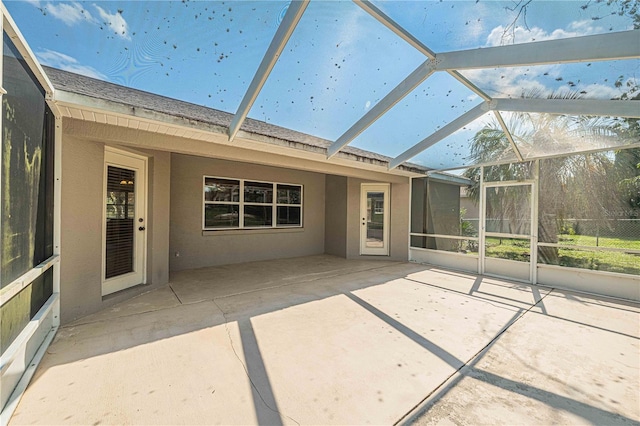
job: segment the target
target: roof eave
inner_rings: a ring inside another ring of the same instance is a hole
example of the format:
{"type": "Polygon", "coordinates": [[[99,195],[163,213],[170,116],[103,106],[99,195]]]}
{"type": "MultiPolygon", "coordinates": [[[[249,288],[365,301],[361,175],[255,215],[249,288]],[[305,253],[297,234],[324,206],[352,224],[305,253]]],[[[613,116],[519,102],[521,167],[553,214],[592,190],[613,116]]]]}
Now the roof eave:
{"type": "MultiPolygon", "coordinates": [[[[133,127],[133,121],[139,130],[168,134],[220,144],[230,143],[221,141],[227,138],[227,127],[175,114],[169,114],[151,109],[79,94],[58,88],[55,92],[55,102],[64,117],[126,127],[133,127]],[[107,116],[111,117],[111,123],[107,121],[107,116]],[[167,133],[168,128],[171,132],[167,133]]],[[[392,170],[388,169],[389,163],[379,159],[360,155],[350,152],[341,152],[331,160],[326,160],[327,148],[320,146],[285,139],[246,130],[240,131],[236,140],[230,144],[249,149],[259,150],[275,146],[286,149],[288,155],[292,157],[308,158],[309,154],[317,154],[317,160],[346,166],[411,177],[424,176],[427,171],[413,165],[404,165],[392,170]]]]}

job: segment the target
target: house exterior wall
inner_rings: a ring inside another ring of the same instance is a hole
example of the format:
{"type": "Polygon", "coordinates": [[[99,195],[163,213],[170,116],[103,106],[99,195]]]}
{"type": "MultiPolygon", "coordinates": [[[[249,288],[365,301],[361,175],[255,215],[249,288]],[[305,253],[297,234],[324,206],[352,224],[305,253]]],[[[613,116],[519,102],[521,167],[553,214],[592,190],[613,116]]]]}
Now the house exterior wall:
{"type": "Polygon", "coordinates": [[[347,184],[348,180],[345,176],[326,175],[325,215],[325,253],[346,258],[347,254],[347,184]]]}
{"type": "Polygon", "coordinates": [[[465,219],[470,219],[475,220],[479,219],[480,215],[479,209],[479,205],[474,202],[469,196],[466,187],[460,187],[460,205],[461,209],[465,209],[466,211],[465,215],[465,219]]]}
{"type": "Polygon", "coordinates": [[[364,258],[375,259],[379,258],[402,261],[408,261],[408,243],[410,182],[409,177],[400,182],[391,182],[390,189],[390,245],[389,256],[383,256],[360,255],[360,207],[361,183],[389,183],[382,181],[371,181],[355,178],[348,178],[347,189],[347,258],[364,258]]]}
{"type": "Polygon", "coordinates": [[[169,271],[277,258],[302,256],[326,253],[344,257],[359,258],[360,183],[390,183],[391,206],[391,235],[390,256],[365,256],[370,259],[408,260],[407,244],[409,185],[408,177],[349,167],[343,165],[290,157],[267,151],[259,152],[227,144],[223,145],[180,137],[164,135],[119,126],[65,118],[63,122],[62,165],[62,214],[61,307],[63,324],[105,308],[168,282],[169,271]],[[105,297],[101,297],[103,178],[105,145],[131,150],[149,156],[149,208],[147,240],[147,285],[137,286],[105,297]],[[300,184],[304,185],[303,229],[216,231],[202,231],[203,175],[300,184]]]}
{"type": "Polygon", "coordinates": [[[104,144],[63,134],[62,145],[61,236],[63,255],[61,261],[61,324],[67,323],[168,282],[169,212],[169,196],[170,154],[157,151],[137,151],[149,156],[149,171],[147,232],[147,285],[138,286],[106,297],[102,296],[101,280],[102,266],[102,243],[104,144]]]}
{"type": "Polygon", "coordinates": [[[177,154],[172,154],[171,191],[170,270],[174,271],[235,263],[320,254],[325,252],[325,174],[232,161],[177,154]],[[303,184],[303,228],[246,230],[202,231],[203,201],[203,179],[204,175],[209,176],[300,184],[303,184]]]}

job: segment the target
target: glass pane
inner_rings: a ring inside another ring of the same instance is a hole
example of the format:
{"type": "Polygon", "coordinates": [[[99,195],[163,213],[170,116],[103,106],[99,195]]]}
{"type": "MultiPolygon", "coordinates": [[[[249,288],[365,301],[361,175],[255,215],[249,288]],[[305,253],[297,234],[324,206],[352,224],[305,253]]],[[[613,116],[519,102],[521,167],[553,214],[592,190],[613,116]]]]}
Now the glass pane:
{"type": "Polygon", "coordinates": [[[108,165],[107,171],[106,228],[106,248],[105,275],[106,279],[134,271],[134,256],[135,196],[135,171],[108,165]]]}
{"type": "Polygon", "coordinates": [[[244,208],[244,227],[268,227],[272,226],[272,206],[267,206],[245,205],[244,208]]]}
{"type": "MultiPolygon", "coordinates": [[[[638,142],[638,135],[634,128],[635,124],[627,119],[612,117],[597,117],[531,113],[508,114],[504,113],[505,119],[520,152],[525,159],[546,157],[555,155],[623,147],[630,144],[638,142]]],[[[636,101],[627,102],[637,102],[640,109],[640,102],[636,101]]]]}
{"type": "Polygon", "coordinates": [[[239,228],[239,205],[219,204],[205,204],[205,228],[239,228]]]}
{"type": "MultiPolygon", "coordinates": [[[[532,113],[517,113],[503,112],[501,113],[519,151],[524,159],[532,159],[571,154],[577,152],[621,148],[639,142],[637,128],[632,120],[618,117],[598,117],[532,113]]],[[[485,164],[503,164],[517,161],[516,155],[502,128],[492,113],[483,116],[430,147],[408,161],[436,170],[451,169],[468,166],[485,164]]],[[[523,169],[519,166],[508,166],[512,169],[504,172],[516,179],[527,178],[520,175],[523,169]]],[[[496,178],[491,180],[512,180],[507,178],[496,178]]],[[[632,91],[638,89],[629,89],[629,93],[638,93],[632,91]]],[[[640,104],[639,100],[627,100],[640,104]]]]}
{"type": "Polygon", "coordinates": [[[485,226],[486,232],[491,232],[521,235],[531,235],[531,185],[522,186],[512,186],[490,187],[486,188],[486,219],[485,226]]]}
{"type": "Polygon", "coordinates": [[[205,178],[205,201],[215,201],[238,202],[240,201],[239,195],[240,189],[240,182],[237,180],[231,180],[216,178],[205,178]]]}
{"type": "Polygon", "coordinates": [[[351,1],[311,1],[249,113],[249,117],[334,141],[426,59],[423,55],[383,26],[351,1]]]}
{"type": "Polygon", "coordinates": [[[106,211],[106,215],[107,219],[133,219],[135,215],[135,172],[132,170],[124,169],[108,165],[106,211]]]}
{"type": "Polygon", "coordinates": [[[277,184],[277,204],[294,204],[298,205],[301,204],[301,198],[302,190],[301,186],[293,185],[285,185],[277,184]]]}
{"type": "Polygon", "coordinates": [[[619,60],[615,61],[589,62],[566,64],[557,64],[534,66],[468,70],[460,72],[466,77],[477,84],[479,88],[492,97],[503,98],[569,98],[592,99],[619,99],[629,92],[629,88],[636,84],[635,80],[640,60],[619,60]]]}
{"type": "Polygon", "coordinates": [[[244,188],[244,201],[254,203],[273,203],[273,183],[252,182],[246,181],[244,188]]]}
{"type": "Polygon", "coordinates": [[[380,248],[384,247],[384,205],[385,201],[383,192],[367,192],[367,212],[366,243],[366,247],[376,248],[380,248]]]}
{"type": "Polygon", "coordinates": [[[627,30],[633,27],[633,20],[635,12],[634,2],[602,1],[513,1],[505,0],[477,1],[395,1],[375,0],[375,5],[433,50],[437,52],[522,43],[627,30]]]}
{"type": "Polygon", "coordinates": [[[279,226],[283,225],[300,226],[301,224],[301,207],[277,206],[277,225],[279,226]]]}
{"type": "MultiPolygon", "coordinates": [[[[437,73],[431,76],[400,101],[356,138],[349,145],[393,157],[398,155],[443,127],[456,118],[481,103],[482,99],[457,81],[447,73],[437,73]],[[437,108],[432,107],[437,104],[437,108]]],[[[442,159],[455,158],[460,154],[448,146],[448,154],[444,155],[442,159]]]]}
{"type": "MultiPolygon", "coordinates": [[[[497,121],[493,113],[486,113],[479,118],[461,128],[449,136],[439,141],[409,161],[436,170],[462,168],[470,165],[492,163],[503,163],[518,160],[500,125],[497,121]]],[[[448,121],[454,120],[458,116],[453,114],[448,121]]]]}
{"type": "Polygon", "coordinates": [[[573,248],[539,247],[538,252],[538,261],[542,264],[546,264],[585,269],[629,274],[636,275],[640,275],[640,254],[622,252],[596,251],[582,250],[573,248]]]}
{"type": "Polygon", "coordinates": [[[2,241],[2,249],[0,253],[0,285],[5,286],[35,266],[42,258],[40,247],[51,242],[44,242],[44,226],[47,204],[40,202],[43,198],[43,192],[48,190],[52,192],[52,187],[47,188],[44,176],[47,172],[47,157],[52,151],[49,142],[45,143],[45,106],[44,91],[7,34],[3,32],[3,77],[2,86],[7,92],[2,98],[2,155],[0,166],[2,175],[0,192],[1,202],[1,219],[0,234],[2,241]]]}
{"type": "MultiPolygon", "coordinates": [[[[137,89],[229,112],[235,113],[286,11],[289,1],[145,1],[83,2],[10,2],[11,13],[28,42],[36,51],[41,63],[61,69],[72,69],[79,73],[137,89]],[[82,35],[82,43],[78,43],[79,31],[82,35]]],[[[125,102],[138,102],[129,97],[125,102]]],[[[203,111],[204,120],[209,113],[203,111]]]]}
{"type": "Polygon", "coordinates": [[[487,237],[485,240],[485,257],[505,259],[523,262],[530,262],[530,240],[492,237],[487,237]]]}

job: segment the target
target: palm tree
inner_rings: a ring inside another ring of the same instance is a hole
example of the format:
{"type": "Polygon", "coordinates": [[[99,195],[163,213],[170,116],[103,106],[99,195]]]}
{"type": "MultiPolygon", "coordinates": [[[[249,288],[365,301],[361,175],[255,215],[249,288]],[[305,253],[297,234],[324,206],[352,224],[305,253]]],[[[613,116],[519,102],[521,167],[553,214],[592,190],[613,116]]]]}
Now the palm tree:
{"type": "MultiPolygon", "coordinates": [[[[539,180],[539,212],[538,237],[540,242],[557,243],[565,218],[589,218],[599,227],[607,223],[607,212],[611,207],[612,200],[603,198],[603,194],[614,194],[620,182],[608,178],[615,166],[612,154],[605,152],[571,155],[571,152],[626,144],[637,140],[637,134],[629,131],[630,127],[610,118],[596,117],[577,117],[537,113],[518,113],[510,116],[507,125],[524,158],[536,158],[567,153],[562,157],[554,157],[540,161],[539,180]]],[[[476,133],[472,141],[469,159],[475,164],[496,163],[514,158],[510,143],[498,122],[494,121],[476,133]]],[[[497,218],[502,223],[516,223],[524,201],[522,195],[504,188],[497,188],[493,199],[501,201],[498,205],[487,202],[487,216],[497,218]]],[[[530,161],[484,166],[484,181],[519,181],[533,178],[535,163],[530,161]]],[[[474,182],[468,189],[469,196],[477,203],[480,197],[480,168],[470,168],[463,174],[474,182]]],[[[538,252],[540,260],[545,263],[558,264],[558,249],[551,247],[541,247],[538,252]]],[[[560,96],[552,95],[549,98],[579,98],[579,93],[560,96]]],[[[511,232],[501,228],[498,232],[511,232]]]]}

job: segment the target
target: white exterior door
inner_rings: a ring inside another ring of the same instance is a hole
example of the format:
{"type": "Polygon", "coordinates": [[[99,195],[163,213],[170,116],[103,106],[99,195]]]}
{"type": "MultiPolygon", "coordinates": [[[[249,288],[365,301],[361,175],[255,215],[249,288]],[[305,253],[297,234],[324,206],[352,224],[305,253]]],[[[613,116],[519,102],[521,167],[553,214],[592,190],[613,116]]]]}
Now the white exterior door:
{"type": "Polygon", "coordinates": [[[361,188],[360,225],[360,255],[389,255],[389,184],[362,184],[361,188]]]}
{"type": "Polygon", "coordinates": [[[147,162],[146,158],[124,151],[106,148],[105,153],[103,223],[103,243],[102,294],[106,295],[146,282],[146,200],[147,162]]]}

